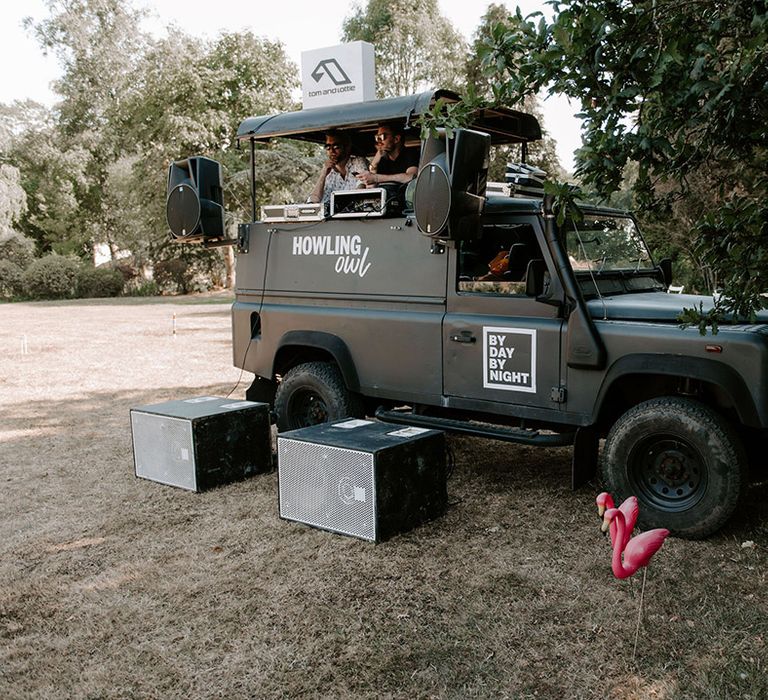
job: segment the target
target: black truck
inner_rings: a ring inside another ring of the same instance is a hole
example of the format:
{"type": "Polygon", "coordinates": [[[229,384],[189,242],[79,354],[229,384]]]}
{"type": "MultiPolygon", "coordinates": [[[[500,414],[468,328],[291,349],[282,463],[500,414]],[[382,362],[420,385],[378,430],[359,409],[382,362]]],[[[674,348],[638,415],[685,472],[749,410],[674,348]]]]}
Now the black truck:
{"type": "MultiPolygon", "coordinates": [[[[251,148],[278,136],[321,143],[328,128],[348,130],[359,154],[372,153],[376,126],[384,121],[404,128],[408,145],[420,149],[419,176],[406,190],[388,187],[340,193],[327,206],[296,203],[265,206],[257,217],[255,191],[252,222],[239,225],[236,296],[232,311],[234,364],[256,375],[246,397],[272,404],[280,432],[347,416],[374,415],[382,420],[541,446],[573,445],[572,481],[575,488],[601,471],[604,486],[618,497],[638,496],[643,527],[663,526],[682,537],[704,537],[721,527],[733,512],[748,483],[749,465],[759,469],[768,426],[768,315],[751,324],[734,321],[706,338],[677,320],[684,307],[713,304],[711,298],[669,293],[671,266],[667,260],[655,263],[630,213],[582,204],[583,218],[557,226],[549,198],[525,177],[512,176],[504,183],[486,182],[490,146],[514,143],[525,145],[542,136],[534,117],[502,107],[478,110],[470,127],[422,139],[416,121],[440,99],[456,102],[458,95],[440,92],[250,118],[241,123],[237,136],[251,148]]],[[[218,163],[191,157],[171,165],[167,216],[176,239],[216,246],[231,243],[224,238],[218,163]]]]}

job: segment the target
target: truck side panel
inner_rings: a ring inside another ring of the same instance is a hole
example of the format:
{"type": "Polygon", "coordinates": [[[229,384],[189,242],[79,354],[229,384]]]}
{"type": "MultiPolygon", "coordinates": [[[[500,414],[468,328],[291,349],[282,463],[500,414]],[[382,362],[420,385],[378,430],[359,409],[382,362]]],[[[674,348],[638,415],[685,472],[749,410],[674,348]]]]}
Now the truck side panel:
{"type": "Polygon", "coordinates": [[[250,252],[239,257],[237,300],[233,308],[234,364],[269,379],[279,370],[273,363],[287,335],[294,331],[320,332],[338,337],[354,358],[361,391],[367,395],[407,400],[410,396],[438,403],[441,392],[441,325],[445,310],[446,253],[431,253],[432,243],[403,219],[321,221],[316,224],[282,224],[272,227],[261,224],[251,225],[250,252]],[[263,260],[270,258],[266,277],[263,260]]]}

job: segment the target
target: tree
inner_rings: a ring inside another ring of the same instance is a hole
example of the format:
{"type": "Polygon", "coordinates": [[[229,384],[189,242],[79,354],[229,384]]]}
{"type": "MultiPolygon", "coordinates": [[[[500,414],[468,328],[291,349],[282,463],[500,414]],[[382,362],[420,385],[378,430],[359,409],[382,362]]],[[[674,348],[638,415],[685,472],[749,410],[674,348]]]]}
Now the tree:
{"type": "Polygon", "coordinates": [[[501,97],[532,94],[544,87],[580,101],[585,145],[577,153],[577,174],[585,184],[604,196],[619,188],[627,164],[638,163],[633,193],[640,207],[668,216],[672,204],[690,195],[692,182],[708,181],[716,186],[702,198],[702,207],[689,234],[696,237],[695,252],[724,286],[728,296],[716,313],[726,310],[749,316],[767,300],[759,295],[768,285],[768,179],[765,174],[768,139],[764,126],[768,117],[768,8],[765,1],[748,0],[680,2],[676,0],[639,0],[634,2],[607,0],[567,0],[552,3],[558,15],[550,22],[541,17],[522,18],[518,11],[507,26],[498,26],[483,61],[494,76],[494,92],[501,97]]]}
{"type": "MultiPolygon", "coordinates": [[[[221,256],[221,252],[184,250],[170,242],[164,217],[167,173],[170,163],[190,155],[205,155],[221,162],[224,170],[224,193],[229,223],[250,218],[249,152],[237,149],[236,136],[237,126],[245,117],[291,108],[291,90],[298,84],[296,67],[289,62],[280,43],[259,39],[249,32],[223,34],[213,42],[201,42],[174,29],[170,37],[155,42],[137,66],[122,115],[123,149],[134,157],[131,170],[133,208],[145,234],[143,255],[151,258],[186,257],[189,264],[201,264],[206,257],[221,256]]],[[[285,197],[299,181],[317,169],[307,147],[269,145],[256,151],[256,174],[259,197],[265,202],[272,197],[295,199],[295,195],[285,197]]],[[[131,245],[139,247],[141,242],[133,239],[131,245]]]]}
{"type": "Polygon", "coordinates": [[[6,163],[0,163],[0,240],[10,236],[14,231],[14,225],[26,210],[26,194],[21,186],[20,174],[17,168],[6,163]]]}
{"type": "Polygon", "coordinates": [[[11,152],[11,158],[20,171],[20,182],[26,194],[27,210],[20,220],[19,227],[23,233],[35,241],[38,254],[53,251],[63,255],[72,254],[87,257],[91,248],[90,237],[86,232],[88,212],[80,205],[88,188],[87,171],[90,155],[87,150],[81,147],[62,148],[58,131],[52,124],[39,129],[30,128],[17,137],[11,152]]]}
{"type": "MultiPolygon", "coordinates": [[[[493,40],[494,32],[507,25],[510,11],[503,5],[489,4],[474,33],[465,64],[466,85],[473,86],[474,94],[487,101],[493,101],[494,97],[493,84],[494,78],[484,70],[482,55],[493,40]]],[[[511,94],[507,96],[510,101],[504,105],[534,115],[542,126],[542,139],[529,144],[527,161],[545,171],[549,177],[560,179],[565,175],[556,152],[556,144],[547,131],[537,95],[532,93],[516,100],[511,94]]],[[[506,163],[511,160],[521,160],[518,147],[502,146],[493,149],[488,177],[492,180],[503,180],[506,172],[506,163]]]]}
{"type": "Polygon", "coordinates": [[[108,168],[119,157],[120,141],[119,126],[124,99],[130,87],[129,78],[138,59],[143,54],[147,39],[137,28],[144,13],[119,0],[46,0],[51,16],[35,25],[27,21],[44,50],[54,52],[63,68],[62,77],[53,86],[62,99],[57,106],[55,131],[48,140],[49,145],[63,155],[62,167],[75,166],[71,176],[63,178],[65,185],[62,196],[67,198],[66,207],[50,207],[51,198],[45,198],[45,211],[57,217],[58,226],[50,227],[54,223],[52,217],[38,217],[37,226],[49,226],[41,236],[49,240],[59,238],[69,242],[65,247],[83,257],[89,256],[95,244],[104,241],[110,230],[110,213],[106,204],[109,183],[108,168]]]}
{"type": "Polygon", "coordinates": [[[18,119],[23,109],[17,105],[0,105],[0,258],[11,261],[22,269],[28,262],[29,253],[33,243],[19,230],[19,223],[27,212],[27,196],[22,184],[21,172],[11,158],[11,152],[19,127],[18,119]]]}
{"type": "Polygon", "coordinates": [[[459,78],[467,45],[462,36],[440,12],[437,0],[369,0],[365,6],[355,5],[352,13],[343,21],[342,38],[344,42],[359,40],[373,43],[375,50],[378,92],[381,97],[405,95],[436,88],[460,89],[459,78]]]}
{"type": "Polygon", "coordinates": [[[62,77],[54,83],[55,91],[63,97],[59,107],[59,124],[64,134],[72,139],[96,138],[100,141],[111,141],[112,134],[104,131],[108,121],[120,108],[120,103],[129,87],[128,79],[139,57],[143,54],[147,39],[137,28],[146,12],[133,9],[130,4],[116,0],[45,0],[50,12],[50,17],[34,25],[28,17],[25,25],[31,29],[45,51],[51,51],[58,57],[62,68],[62,77]]]}

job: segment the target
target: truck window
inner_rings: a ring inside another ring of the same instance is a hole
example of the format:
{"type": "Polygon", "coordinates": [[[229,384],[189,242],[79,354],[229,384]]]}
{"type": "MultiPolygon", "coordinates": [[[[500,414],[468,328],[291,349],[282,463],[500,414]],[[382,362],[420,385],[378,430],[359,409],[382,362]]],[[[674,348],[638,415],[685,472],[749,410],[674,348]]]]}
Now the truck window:
{"type": "Polygon", "coordinates": [[[502,224],[490,226],[484,226],[480,239],[460,242],[459,248],[457,288],[458,292],[502,295],[525,295],[527,270],[529,262],[542,256],[533,228],[528,224],[502,224]]]}
{"type": "Polygon", "coordinates": [[[564,231],[566,248],[574,271],[607,272],[618,270],[646,271],[654,269],[650,254],[632,219],[628,217],[604,215],[589,215],[579,222],[566,222],[564,231]]]}

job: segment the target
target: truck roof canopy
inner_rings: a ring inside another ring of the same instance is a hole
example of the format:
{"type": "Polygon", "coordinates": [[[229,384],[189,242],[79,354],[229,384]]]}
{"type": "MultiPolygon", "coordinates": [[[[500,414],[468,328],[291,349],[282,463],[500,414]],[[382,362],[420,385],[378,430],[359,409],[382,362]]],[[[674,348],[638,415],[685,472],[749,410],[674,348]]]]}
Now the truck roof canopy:
{"type": "MultiPolygon", "coordinates": [[[[274,137],[289,137],[319,143],[323,143],[325,131],[334,128],[364,132],[374,131],[380,122],[400,122],[406,132],[406,138],[418,140],[419,130],[415,122],[418,117],[431,109],[440,97],[450,103],[460,102],[461,98],[458,94],[445,90],[438,90],[413,95],[267,115],[246,118],[239,126],[237,138],[264,141],[274,137]]],[[[478,110],[470,127],[490,134],[493,145],[530,142],[541,138],[541,130],[537,119],[531,115],[502,107],[491,107],[478,110]]]]}

